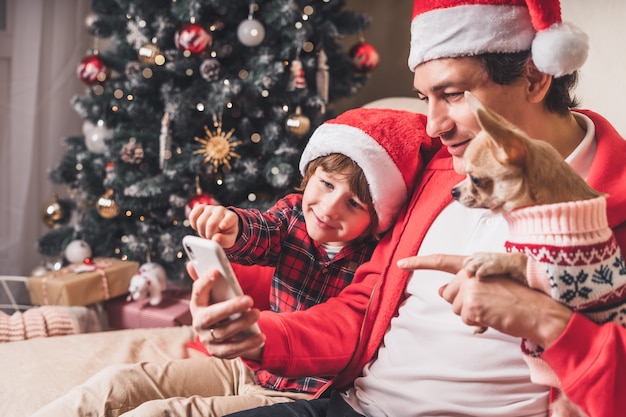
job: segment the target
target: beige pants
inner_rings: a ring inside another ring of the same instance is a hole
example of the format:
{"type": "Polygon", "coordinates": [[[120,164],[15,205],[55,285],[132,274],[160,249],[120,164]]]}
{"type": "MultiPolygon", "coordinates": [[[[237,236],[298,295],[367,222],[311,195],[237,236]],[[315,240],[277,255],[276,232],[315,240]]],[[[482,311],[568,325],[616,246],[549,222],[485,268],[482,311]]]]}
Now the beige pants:
{"type": "Polygon", "coordinates": [[[195,357],[160,363],[145,362],[134,364],[123,364],[107,367],[82,384],[37,412],[32,416],[82,416],[151,416],[222,416],[237,411],[276,403],[312,398],[309,394],[282,392],[265,389],[256,384],[252,372],[239,360],[223,360],[211,357],[195,357]]]}

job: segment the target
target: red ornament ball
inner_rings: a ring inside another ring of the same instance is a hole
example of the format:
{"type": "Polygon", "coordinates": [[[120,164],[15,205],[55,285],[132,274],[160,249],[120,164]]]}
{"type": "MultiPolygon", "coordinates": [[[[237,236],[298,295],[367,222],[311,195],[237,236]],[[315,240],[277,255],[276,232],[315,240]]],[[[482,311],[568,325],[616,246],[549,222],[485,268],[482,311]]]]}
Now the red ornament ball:
{"type": "Polygon", "coordinates": [[[96,54],[92,54],[85,57],[81,60],[77,69],[77,75],[86,85],[94,85],[105,81],[109,73],[109,69],[102,58],[96,54]]]}
{"type": "Polygon", "coordinates": [[[348,54],[352,57],[354,70],[361,73],[370,73],[376,68],[379,62],[379,54],[372,44],[361,42],[352,47],[348,54]]]}
{"type": "Polygon", "coordinates": [[[186,215],[187,217],[189,213],[197,204],[216,205],[220,205],[219,201],[217,201],[214,197],[209,194],[203,193],[201,192],[192,197],[187,204],[185,208],[186,215]]]}
{"type": "Polygon", "coordinates": [[[192,54],[201,54],[211,47],[212,43],[212,35],[205,30],[202,26],[195,24],[189,23],[182,26],[175,34],[175,44],[178,49],[182,51],[188,51],[192,54]]]}

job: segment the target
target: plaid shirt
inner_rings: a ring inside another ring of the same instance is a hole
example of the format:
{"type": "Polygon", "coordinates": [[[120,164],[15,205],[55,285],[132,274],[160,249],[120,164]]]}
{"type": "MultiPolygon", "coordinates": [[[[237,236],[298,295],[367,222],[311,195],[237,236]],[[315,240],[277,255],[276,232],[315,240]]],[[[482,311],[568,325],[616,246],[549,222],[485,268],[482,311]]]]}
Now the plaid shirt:
{"type": "MultiPolygon", "coordinates": [[[[235,244],[225,251],[231,261],[247,265],[255,264],[276,266],[269,301],[271,310],[277,312],[290,312],[304,310],[335,296],[352,281],[356,268],[370,258],[377,242],[371,239],[344,246],[334,259],[330,259],[322,246],[308,235],[302,210],[302,194],[290,194],[280,200],[271,208],[264,212],[255,209],[247,210],[231,207],[240,217],[241,233],[235,244]]],[[[257,383],[267,388],[284,391],[317,392],[331,377],[284,378],[266,371],[256,371],[257,383]]]]}

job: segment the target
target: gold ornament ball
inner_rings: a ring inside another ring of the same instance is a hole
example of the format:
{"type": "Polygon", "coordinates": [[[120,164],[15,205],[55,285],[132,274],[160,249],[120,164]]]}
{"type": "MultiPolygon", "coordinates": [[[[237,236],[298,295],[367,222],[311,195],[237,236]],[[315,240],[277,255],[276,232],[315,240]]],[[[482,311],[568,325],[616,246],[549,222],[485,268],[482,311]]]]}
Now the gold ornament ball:
{"type": "Polygon", "coordinates": [[[119,207],[113,198],[113,190],[106,190],[104,194],[98,199],[96,207],[98,212],[102,217],[106,219],[110,219],[114,218],[118,215],[120,211],[119,207]]]}
{"type": "Polygon", "coordinates": [[[288,116],[285,122],[285,128],[288,132],[296,137],[296,138],[301,139],[309,133],[311,125],[310,119],[306,115],[302,114],[300,107],[298,107],[295,113],[288,115],[288,116]]]}
{"type": "Polygon", "coordinates": [[[51,200],[47,202],[42,206],[41,211],[41,217],[44,224],[49,227],[56,227],[65,224],[70,219],[71,210],[68,205],[59,201],[57,195],[54,195],[51,200]]]}
{"type": "Polygon", "coordinates": [[[159,48],[155,44],[151,43],[146,43],[139,48],[138,53],[138,58],[142,63],[147,64],[155,64],[162,65],[164,62],[164,58],[159,48]]]}

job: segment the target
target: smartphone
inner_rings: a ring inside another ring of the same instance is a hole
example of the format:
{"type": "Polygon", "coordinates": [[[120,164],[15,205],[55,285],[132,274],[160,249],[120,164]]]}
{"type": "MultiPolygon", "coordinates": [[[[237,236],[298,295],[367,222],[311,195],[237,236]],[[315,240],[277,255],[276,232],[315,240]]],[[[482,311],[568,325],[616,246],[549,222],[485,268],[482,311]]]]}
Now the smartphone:
{"type": "MultiPolygon", "coordinates": [[[[214,284],[211,290],[210,297],[211,304],[229,300],[243,294],[237,278],[223,249],[219,244],[212,240],[207,239],[192,235],[183,236],[182,243],[188,258],[193,264],[193,265],[199,277],[211,270],[218,270],[220,274],[219,278],[214,284]]],[[[261,332],[256,322],[250,330],[255,333],[261,332]]],[[[235,314],[229,317],[232,320],[238,318],[240,314],[235,314]]]]}

